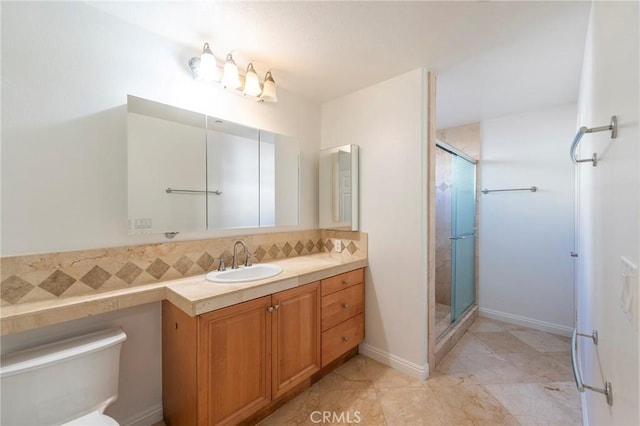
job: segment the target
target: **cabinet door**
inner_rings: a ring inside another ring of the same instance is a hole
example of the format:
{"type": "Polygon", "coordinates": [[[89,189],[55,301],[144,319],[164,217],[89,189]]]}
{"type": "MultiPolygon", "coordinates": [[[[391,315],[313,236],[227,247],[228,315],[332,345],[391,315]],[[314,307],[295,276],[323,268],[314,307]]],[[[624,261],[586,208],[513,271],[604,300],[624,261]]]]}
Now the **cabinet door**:
{"type": "Polygon", "coordinates": [[[234,424],[247,417],[269,403],[271,399],[271,325],[272,315],[268,309],[271,305],[271,297],[267,296],[199,316],[198,367],[198,425],[234,424]]]}
{"type": "Polygon", "coordinates": [[[275,309],[273,313],[273,360],[272,365],[273,397],[276,398],[303,381],[320,369],[321,360],[320,327],[320,288],[319,281],[296,288],[288,290],[272,295],[272,303],[275,309]]]}

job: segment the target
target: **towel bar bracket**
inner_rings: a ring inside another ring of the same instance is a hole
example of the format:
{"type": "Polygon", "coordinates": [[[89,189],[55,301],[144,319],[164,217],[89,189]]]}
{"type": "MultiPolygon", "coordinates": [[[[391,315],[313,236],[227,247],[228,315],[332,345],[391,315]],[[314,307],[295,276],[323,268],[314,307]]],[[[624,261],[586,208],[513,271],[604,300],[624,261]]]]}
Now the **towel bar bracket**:
{"type": "Polygon", "coordinates": [[[593,167],[596,167],[598,163],[597,154],[598,153],[593,153],[593,154],[592,158],[586,159],[575,159],[576,163],[591,162],[593,167]]]}
{"type": "Polygon", "coordinates": [[[594,345],[598,346],[598,331],[593,329],[592,334],[586,334],[577,332],[576,334],[579,336],[584,337],[591,338],[593,341],[594,345]]]}

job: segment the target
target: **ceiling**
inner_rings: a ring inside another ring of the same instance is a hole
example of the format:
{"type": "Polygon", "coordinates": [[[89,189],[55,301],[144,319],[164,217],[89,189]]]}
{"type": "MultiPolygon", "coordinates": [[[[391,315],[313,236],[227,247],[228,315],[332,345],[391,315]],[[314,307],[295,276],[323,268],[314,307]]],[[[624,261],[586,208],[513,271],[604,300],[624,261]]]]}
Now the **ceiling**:
{"type": "Polygon", "coordinates": [[[203,42],[209,42],[220,64],[230,50],[241,68],[251,61],[260,74],[271,69],[279,87],[319,103],[334,99],[419,67],[435,71],[438,77],[437,100],[438,127],[447,127],[541,107],[576,101],[590,4],[584,1],[554,2],[478,2],[444,1],[401,2],[397,1],[355,2],[294,1],[290,2],[90,2],[91,6],[164,37],[196,55],[201,51],[203,42]]]}

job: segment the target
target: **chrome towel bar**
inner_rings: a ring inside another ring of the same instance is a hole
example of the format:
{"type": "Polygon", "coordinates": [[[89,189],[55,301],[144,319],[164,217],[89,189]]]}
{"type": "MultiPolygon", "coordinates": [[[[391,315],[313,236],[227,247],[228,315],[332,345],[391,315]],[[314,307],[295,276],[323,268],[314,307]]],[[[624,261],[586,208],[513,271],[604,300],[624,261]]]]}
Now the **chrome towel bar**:
{"type": "Polygon", "coordinates": [[[573,330],[571,345],[571,358],[574,377],[577,389],[580,392],[585,392],[585,389],[604,394],[606,397],[607,404],[611,406],[613,403],[613,394],[611,382],[606,381],[604,385],[604,389],[591,386],[583,383],[582,375],[578,357],[577,338],[578,336],[591,338],[596,346],[598,343],[598,334],[596,330],[590,335],[577,332],[577,328],[573,330]]]}
{"type": "Polygon", "coordinates": [[[611,121],[609,125],[591,128],[588,128],[584,126],[580,128],[573,141],[570,150],[570,157],[574,164],[578,164],[584,162],[592,162],[592,166],[595,167],[597,166],[598,159],[596,153],[593,154],[592,158],[584,159],[576,159],[575,152],[580,141],[585,133],[592,133],[611,130],[611,139],[617,138],[617,133],[618,127],[617,118],[615,115],[611,117],[611,121]]]}
{"type": "Polygon", "coordinates": [[[177,189],[168,188],[164,191],[167,193],[207,193],[211,194],[220,195],[223,193],[219,190],[213,191],[195,190],[191,190],[177,189]]]}
{"type": "Polygon", "coordinates": [[[535,186],[533,186],[529,188],[523,188],[503,189],[493,190],[485,189],[481,191],[483,194],[487,194],[491,192],[495,192],[516,191],[526,191],[535,192],[539,189],[535,186]]]}

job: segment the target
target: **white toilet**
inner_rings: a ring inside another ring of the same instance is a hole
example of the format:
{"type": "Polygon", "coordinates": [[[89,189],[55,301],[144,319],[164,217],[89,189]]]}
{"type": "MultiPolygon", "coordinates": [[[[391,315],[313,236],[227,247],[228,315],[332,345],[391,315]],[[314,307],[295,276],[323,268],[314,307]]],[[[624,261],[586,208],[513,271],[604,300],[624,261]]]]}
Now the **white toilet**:
{"type": "Polygon", "coordinates": [[[117,399],[120,351],[126,335],[121,328],[96,332],[6,355],[0,359],[0,377],[1,401],[0,424],[13,426],[30,425],[36,426],[53,425],[114,426],[119,424],[113,419],[103,414],[104,410],[117,399]]]}

